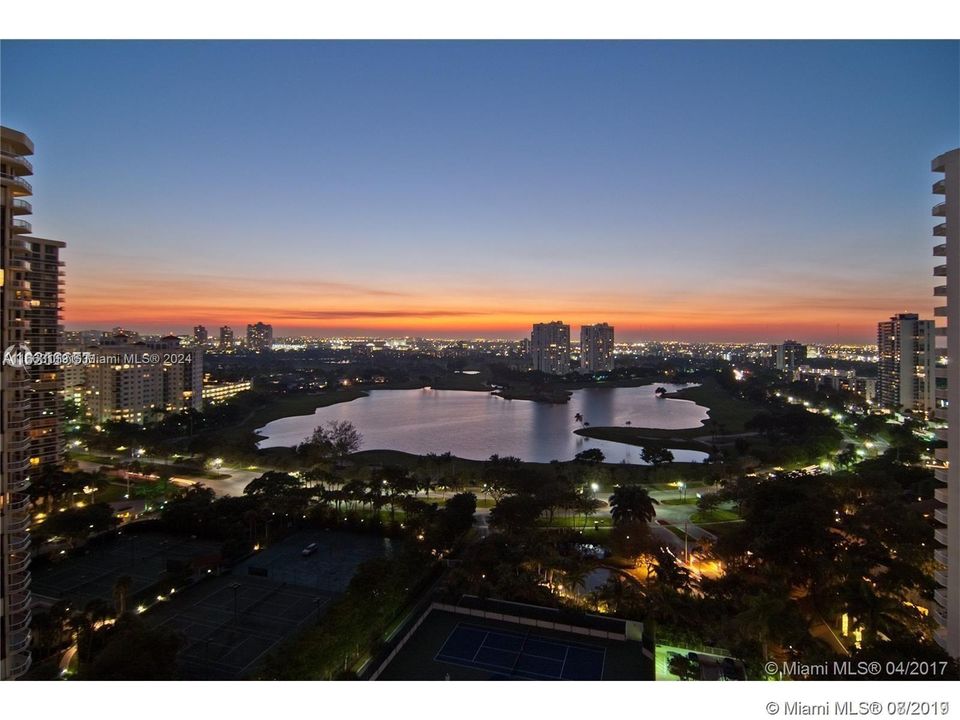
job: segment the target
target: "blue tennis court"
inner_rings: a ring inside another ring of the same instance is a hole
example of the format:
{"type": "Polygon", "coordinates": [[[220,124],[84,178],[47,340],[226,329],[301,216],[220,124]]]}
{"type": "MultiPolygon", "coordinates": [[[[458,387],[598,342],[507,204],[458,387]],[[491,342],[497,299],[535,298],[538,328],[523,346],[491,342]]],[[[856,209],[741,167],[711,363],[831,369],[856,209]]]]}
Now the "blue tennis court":
{"type": "Polygon", "coordinates": [[[480,626],[460,623],[453,630],[436,656],[436,661],[489,671],[500,677],[542,680],[602,680],[606,652],[604,648],[576,643],[558,641],[529,633],[486,629],[480,626]]]}

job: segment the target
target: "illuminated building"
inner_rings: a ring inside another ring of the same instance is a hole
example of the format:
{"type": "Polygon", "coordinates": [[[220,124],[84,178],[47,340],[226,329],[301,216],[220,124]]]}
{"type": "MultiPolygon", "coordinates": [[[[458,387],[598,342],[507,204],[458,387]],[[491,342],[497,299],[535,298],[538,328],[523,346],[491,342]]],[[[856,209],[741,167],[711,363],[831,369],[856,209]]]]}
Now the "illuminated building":
{"type": "Polygon", "coordinates": [[[272,325],[258,322],[247,326],[247,349],[257,352],[271,349],[273,344],[273,332],[272,325]]]}
{"type": "Polygon", "coordinates": [[[778,371],[792,373],[796,371],[807,359],[807,346],[792,340],[786,340],[784,343],[772,345],[770,349],[772,354],[774,365],[778,371]]]}
{"type": "Polygon", "coordinates": [[[219,350],[229,350],[234,348],[235,341],[233,329],[228,326],[221,326],[219,333],[219,350]]]}
{"type": "Polygon", "coordinates": [[[168,336],[156,342],[132,342],[124,335],[117,335],[111,342],[92,347],[86,350],[96,358],[85,364],[85,389],[83,400],[86,414],[93,422],[122,421],[142,425],[160,420],[164,415],[191,409],[202,410],[202,373],[203,353],[200,347],[181,347],[178,337],[168,336]]]}
{"type": "Polygon", "coordinates": [[[253,383],[249,380],[244,380],[232,382],[216,382],[205,379],[203,383],[202,394],[203,401],[215,404],[222,402],[242,392],[251,390],[253,383]]]}
{"type": "Polygon", "coordinates": [[[207,344],[208,340],[208,333],[206,329],[203,325],[198,325],[194,327],[193,334],[194,340],[197,345],[203,346],[207,344]]]}
{"type": "Polygon", "coordinates": [[[580,345],[580,364],[582,372],[593,373],[604,371],[612,371],[614,367],[614,327],[606,323],[581,326],[580,345]]]}
{"type": "Polygon", "coordinates": [[[534,324],[531,332],[530,352],[534,370],[550,374],[562,375],[569,372],[570,344],[570,326],[559,321],[534,324]]]}
{"type": "Polygon", "coordinates": [[[878,357],[877,400],[880,405],[898,410],[909,410],[926,414],[933,411],[935,390],[934,368],[936,359],[934,320],[920,320],[918,315],[903,313],[878,324],[878,357]]]}

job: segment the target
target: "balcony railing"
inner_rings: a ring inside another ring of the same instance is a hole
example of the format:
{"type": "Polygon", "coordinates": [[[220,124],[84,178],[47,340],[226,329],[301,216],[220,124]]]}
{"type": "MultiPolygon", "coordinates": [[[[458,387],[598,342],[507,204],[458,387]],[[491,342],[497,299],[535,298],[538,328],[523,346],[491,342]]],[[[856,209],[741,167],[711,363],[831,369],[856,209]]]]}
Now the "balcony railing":
{"type": "Polygon", "coordinates": [[[28,649],[31,641],[31,634],[29,629],[25,628],[16,632],[12,632],[10,639],[8,642],[8,652],[15,653],[28,649]]]}
{"type": "Polygon", "coordinates": [[[11,633],[25,630],[29,630],[32,620],[32,612],[29,608],[24,611],[18,613],[11,616],[9,624],[9,628],[11,633]]]}
{"type": "Polygon", "coordinates": [[[31,162],[24,156],[5,149],[0,149],[0,154],[4,158],[17,163],[26,169],[31,175],[33,172],[33,167],[31,162]]]}
{"type": "Polygon", "coordinates": [[[18,553],[9,553],[8,572],[13,573],[25,572],[29,568],[32,558],[28,551],[22,551],[18,553]]]}
{"type": "Polygon", "coordinates": [[[937,245],[933,249],[933,256],[938,257],[944,257],[947,255],[946,244],[942,243],[937,245]]]}
{"type": "Polygon", "coordinates": [[[14,655],[9,659],[9,666],[8,675],[11,679],[16,678],[21,676],[29,670],[32,660],[31,654],[28,652],[14,655]]]}
{"type": "Polygon", "coordinates": [[[939,265],[934,267],[933,274],[936,277],[945,277],[947,274],[947,268],[945,264],[943,265],[939,265]]]}
{"type": "Polygon", "coordinates": [[[944,179],[941,179],[932,184],[932,194],[946,195],[946,184],[944,179]]]}
{"type": "Polygon", "coordinates": [[[945,487],[940,487],[934,489],[934,496],[936,500],[940,502],[947,503],[948,501],[948,495],[949,489],[945,487]]]}
{"type": "Polygon", "coordinates": [[[30,573],[26,572],[21,573],[7,573],[7,589],[12,593],[22,593],[26,595],[31,594],[26,591],[30,586],[30,573]]]}
{"type": "Polygon", "coordinates": [[[934,517],[936,521],[941,523],[944,525],[948,525],[948,517],[946,508],[936,508],[934,511],[934,517]]]}
{"type": "Polygon", "coordinates": [[[12,213],[16,215],[23,214],[32,214],[32,204],[25,200],[18,198],[14,198],[11,206],[12,210],[12,213]]]}
{"type": "Polygon", "coordinates": [[[12,228],[14,232],[23,233],[28,233],[32,232],[32,226],[30,222],[19,218],[14,218],[12,221],[12,228]]]}
{"type": "Polygon", "coordinates": [[[931,613],[936,623],[941,626],[946,626],[948,621],[948,613],[946,609],[934,604],[931,613]]]}
{"type": "Polygon", "coordinates": [[[935,561],[945,566],[948,564],[948,552],[946,548],[934,548],[934,557],[935,561]]]}
{"type": "Polygon", "coordinates": [[[32,185],[26,180],[19,176],[8,173],[4,173],[0,172],[0,181],[11,184],[15,187],[18,187],[25,191],[25,194],[32,195],[32,185]]]}
{"type": "Polygon", "coordinates": [[[942,607],[947,607],[948,603],[947,598],[947,592],[945,588],[937,588],[934,592],[934,598],[936,603],[942,607]]]}
{"type": "MultiPolygon", "coordinates": [[[[30,538],[28,534],[24,532],[14,533],[10,534],[9,546],[10,550],[16,552],[26,550],[30,545],[30,538]]],[[[11,591],[19,589],[12,584],[7,588],[11,591]]]]}
{"type": "Polygon", "coordinates": [[[11,624],[20,616],[25,615],[29,616],[32,599],[30,592],[20,591],[22,592],[11,592],[8,604],[8,611],[11,616],[11,624]]]}
{"type": "Polygon", "coordinates": [[[940,586],[945,587],[948,585],[947,579],[947,575],[946,571],[942,570],[935,570],[933,574],[934,579],[940,586]]]}
{"type": "Polygon", "coordinates": [[[947,223],[941,223],[933,227],[933,236],[946,236],[947,232],[947,223]]]}
{"type": "Polygon", "coordinates": [[[9,532],[20,532],[28,530],[31,520],[29,514],[25,513],[12,513],[7,519],[6,525],[9,532]]]}
{"type": "Polygon", "coordinates": [[[934,533],[934,537],[937,542],[945,546],[949,546],[948,545],[947,529],[942,527],[935,529],[934,533]]]}

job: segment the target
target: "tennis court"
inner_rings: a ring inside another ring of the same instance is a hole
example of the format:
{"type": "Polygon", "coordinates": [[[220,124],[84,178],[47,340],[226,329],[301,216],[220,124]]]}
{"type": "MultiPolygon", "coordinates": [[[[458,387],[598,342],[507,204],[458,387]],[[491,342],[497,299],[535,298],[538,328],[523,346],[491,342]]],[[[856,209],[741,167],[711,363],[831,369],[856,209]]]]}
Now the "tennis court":
{"type": "Polygon", "coordinates": [[[601,647],[548,639],[533,633],[495,630],[467,623],[459,623],[453,630],[435,657],[436,661],[489,671],[502,678],[520,678],[538,680],[602,680],[606,650],[601,647]]]}

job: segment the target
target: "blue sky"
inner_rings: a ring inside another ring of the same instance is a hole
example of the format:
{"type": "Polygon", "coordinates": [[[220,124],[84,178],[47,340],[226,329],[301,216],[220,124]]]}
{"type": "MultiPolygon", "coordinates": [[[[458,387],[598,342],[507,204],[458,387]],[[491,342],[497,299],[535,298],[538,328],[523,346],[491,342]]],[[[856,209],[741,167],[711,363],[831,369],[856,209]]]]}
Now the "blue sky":
{"type": "Polygon", "coordinates": [[[35,232],[67,241],[67,321],[70,326],[132,325],[161,330],[266,320],[289,332],[358,332],[520,336],[531,320],[613,321],[624,338],[870,340],[877,321],[898,311],[932,312],[931,157],[960,144],[960,55],[956,42],[617,42],[605,43],[209,42],[15,42],[0,45],[2,123],[26,131],[35,141],[35,232]]]}

